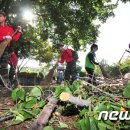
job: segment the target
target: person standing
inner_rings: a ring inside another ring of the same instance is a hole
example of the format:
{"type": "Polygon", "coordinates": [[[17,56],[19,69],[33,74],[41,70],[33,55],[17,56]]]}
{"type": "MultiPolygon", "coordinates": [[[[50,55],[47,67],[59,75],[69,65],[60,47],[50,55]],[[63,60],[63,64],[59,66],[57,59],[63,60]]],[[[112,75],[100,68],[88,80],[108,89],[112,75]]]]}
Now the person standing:
{"type": "Polygon", "coordinates": [[[90,79],[89,78],[88,82],[94,85],[98,85],[96,83],[96,78],[94,73],[95,65],[99,65],[100,64],[95,61],[95,55],[96,57],[95,53],[98,49],[98,45],[94,44],[93,45],[92,43],[90,52],[86,55],[85,64],[85,68],[88,74],[90,79]]]}
{"type": "MultiPolygon", "coordinates": [[[[12,85],[14,81],[14,77],[16,74],[16,70],[18,62],[18,58],[15,52],[13,51],[9,53],[9,63],[10,67],[9,72],[9,78],[11,85],[12,85]]],[[[17,79],[15,76],[16,81],[17,79]]],[[[17,82],[18,82],[19,81],[17,81],[17,82]]]]}
{"type": "Polygon", "coordinates": [[[74,59],[73,50],[72,50],[68,48],[67,49],[63,46],[65,45],[59,44],[58,43],[56,48],[61,52],[61,58],[57,61],[60,63],[64,63],[64,60],[67,64],[65,71],[65,75],[64,79],[70,83],[71,85],[76,78],[76,60],[74,59]],[[71,75],[71,79],[70,77],[71,75]]]}
{"type": "Polygon", "coordinates": [[[12,40],[17,41],[19,38],[21,34],[21,27],[17,28],[17,32],[13,37],[11,36],[15,33],[14,32],[13,28],[7,25],[6,25],[5,21],[6,23],[6,14],[4,12],[0,11],[0,44],[2,44],[2,42],[6,40],[8,43],[7,47],[5,48],[4,52],[0,58],[0,74],[8,87],[9,84],[8,83],[9,78],[8,80],[9,76],[8,75],[8,70],[9,56],[8,51],[11,45],[10,43],[12,40]]]}
{"type": "Polygon", "coordinates": [[[64,66],[58,65],[57,68],[57,83],[60,84],[61,84],[64,79],[64,73],[65,69],[64,66]]]}

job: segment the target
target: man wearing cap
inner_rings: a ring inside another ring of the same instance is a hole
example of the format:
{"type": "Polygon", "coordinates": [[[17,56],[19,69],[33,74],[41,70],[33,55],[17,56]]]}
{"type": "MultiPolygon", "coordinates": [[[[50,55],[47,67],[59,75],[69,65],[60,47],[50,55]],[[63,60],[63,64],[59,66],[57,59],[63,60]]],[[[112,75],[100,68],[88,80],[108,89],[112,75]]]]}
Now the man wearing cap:
{"type": "Polygon", "coordinates": [[[72,77],[71,80],[70,84],[74,83],[73,82],[76,78],[76,62],[73,57],[73,54],[71,53],[73,53],[71,49],[67,49],[63,47],[65,46],[61,44],[57,44],[57,47],[56,47],[61,53],[61,58],[57,61],[60,63],[64,63],[65,60],[67,64],[65,72],[65,77],[63,78],[67,81],[70,81],[70,75],[72,77]]]}
{"type": "MultiPolygon", "coordinates": [[[[8,51],[11,45],[10,43],[12,40],[17,41],[19,38],[21,34],[21,28],[19,25],[17,29],[18,31],[12,38],[13,33],[14,35],[14,31],[11,26],[6,25],[5,20],[6,22],[6,14],[4,12],[0,11],[0,44],[6,40],[8,43],[7,47],[5,48],[4,52],[0,58],[0,74],[4,80],[6,84],[7,82],[8,84],[8,66],[9,60],[8,51]]],[[[8,85],[7,83],[6,85],[8,85]]]]}

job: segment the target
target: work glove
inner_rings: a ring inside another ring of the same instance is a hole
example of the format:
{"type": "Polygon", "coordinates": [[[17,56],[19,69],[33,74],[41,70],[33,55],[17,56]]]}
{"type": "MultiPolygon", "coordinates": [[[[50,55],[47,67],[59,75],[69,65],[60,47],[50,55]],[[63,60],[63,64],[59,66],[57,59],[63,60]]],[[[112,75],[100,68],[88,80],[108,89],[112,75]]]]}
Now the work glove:
{"type": "Polygon", "coordinates": [[[21,26],[17,26],[17,28],[18,32],[22,33],[22,27],[21,26]]]}
{"type": "Polygon", "coordinates": [[[7,40],[11,41],[12,39],[13,38],[9,35],[5,35],[7,36],[3,36],[4,41],[5,40],[7,40]]]}

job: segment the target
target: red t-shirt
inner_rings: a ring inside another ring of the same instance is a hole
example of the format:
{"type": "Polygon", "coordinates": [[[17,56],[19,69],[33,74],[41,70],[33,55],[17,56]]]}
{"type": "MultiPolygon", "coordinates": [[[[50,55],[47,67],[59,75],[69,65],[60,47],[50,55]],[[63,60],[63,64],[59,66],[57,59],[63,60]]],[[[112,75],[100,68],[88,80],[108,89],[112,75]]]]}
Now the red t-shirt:
{"type": "Polygon", "coordinates": [[[61,55],[61,60],[58,62],[63,63],[64,63],[65,60],[67,63],[73,61],[74,60],[72,54],[72,50],[70,49],[68,49],[64,51],[61,55]]]}
{"type": "MultiPolygon", "coordinates": [[[[0,42],[4,41],[3,37],[8,35],[12,36],[14,32],[14,30],[12,29],[13,28],[7,25],[3,25],[5,26],[0,26],[0,42]]],[[[17,41],[19,38],[21,34],[20,32],[16,33],[12,38],[12,40],[17,41]]],[[[8,43],[8,46],[10,46],[10,43],[8,43]]]]}

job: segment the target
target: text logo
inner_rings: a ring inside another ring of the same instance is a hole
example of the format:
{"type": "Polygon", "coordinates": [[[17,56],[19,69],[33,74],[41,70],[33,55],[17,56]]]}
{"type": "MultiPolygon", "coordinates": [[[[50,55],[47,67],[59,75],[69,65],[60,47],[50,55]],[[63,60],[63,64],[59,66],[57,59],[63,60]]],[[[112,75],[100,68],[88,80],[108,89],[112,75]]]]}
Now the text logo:
{"type": "Polygon", "coordinates": [[[123,108],[121,108],[121,111],[113,111],[109,113],[108,111],[103,111],[99,113],[98,120],[102,120],[100,119],[104,118],[104,120],[109,120],[107,119],[112,120],[119,120],[117,119],[122,120],[130,120],[130,115],[129,117],[128,111],[127,111],[123,108]]]}

